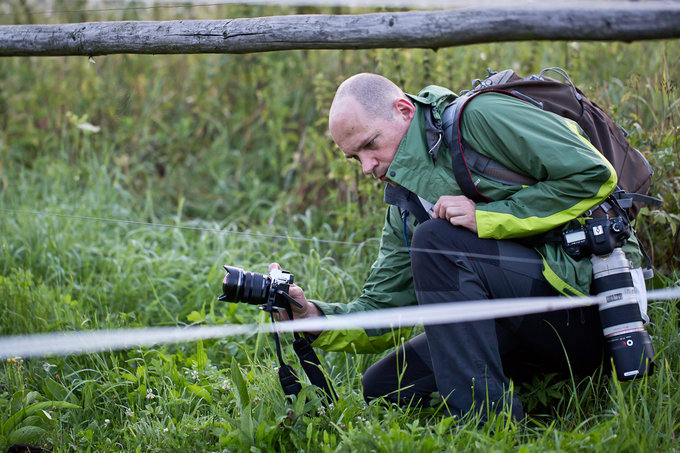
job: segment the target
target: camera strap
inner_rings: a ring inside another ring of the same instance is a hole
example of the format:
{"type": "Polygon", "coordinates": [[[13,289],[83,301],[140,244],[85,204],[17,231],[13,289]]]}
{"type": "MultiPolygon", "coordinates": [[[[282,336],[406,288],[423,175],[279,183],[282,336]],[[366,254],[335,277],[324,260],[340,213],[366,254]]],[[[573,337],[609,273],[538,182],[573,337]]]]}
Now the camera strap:
{"type": "MultiPolygon", "coordinates": [[[[296,395],[301,391],[302,387],[292,368],[284,362],[281,349],[280,339],[277,331],[273,331],[273,336],[275,341],[277,357],[280,365],[278,372],[280,382],[285,395],[296,395]]],[[[271,311],[270,314],[272,323],[276,322],[273,311],[271,311]]]]}
{"type": "Polygon", "coordinates": [[[309,340],[295,333],[295,339],[293,345],[296,354],[305,373],[312,384],[320,388],[325,393],[325,400],[328,404],[337,399],[337,395],[329,381],[324,374],[322,370],[320,361],[313,349],[309,340]]]}
{"type": "MultiPolygon", "coordinates": [[[[294,335],[295,339],[293,343],[293,347],[302,367],[310,382],[324,392],[324,404],[329,404],[336,400],[337,396],[331,384],[322,371],[320,361],[313,349],[309,340],[295,332],[294,335]]],[[[302,388],[301,382],[291,366],[285,363],[283,359],[282,350],[280,339],[277,330],[273,332],[276,348],[276,353],[280,365],[278,373],[280,382],[285,395],[298,395],[302,388]]],[[[292,310],[289,306],[286,309],[290,319],[293,319],[292,310]]],[[[270,312],[272,323],[276,322],[273,312],[270,312]]]]}

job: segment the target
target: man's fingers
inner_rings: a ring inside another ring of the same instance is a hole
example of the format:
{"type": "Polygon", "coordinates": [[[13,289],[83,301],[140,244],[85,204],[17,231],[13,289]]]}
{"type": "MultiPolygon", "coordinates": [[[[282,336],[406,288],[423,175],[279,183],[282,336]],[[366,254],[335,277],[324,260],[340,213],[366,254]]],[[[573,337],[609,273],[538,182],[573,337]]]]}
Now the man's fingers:
{"type": "Polygon", "coordinates": [[[446,208],[446,211],[445,218],[450,220],[453,217],[461,216],[466,214],[466,212],[459,206],[450,206],[446,208]]]}
{"type": "Polygon", "coordinates": [[[289,287],[289,295],[294,298],[303,297],[304,297],[304,291],[298,286],[292,283],[289,287]]]}
{"type": "Polygon", "coordinates": [[[441,205],[439,199],[433,206],[433,218],[438,218],[440,217],[439,213],[440,207],[441,205]]]}
{"type": "Polygon", "coordinates": [[[439,218],[447,220],[453,225],[458,226],[462,226],[474,232],[477,232],[475,213],[476,207],[475,203],[471,200],[464,196],[442,196],[437,201],[433,207],[433,218],[439,218]]]}
{"type": "Polygon", "coordinates": [[[274,269],[282,270],[279,264],[274,262],[269,265],[269,272],[270,272],[274,269]]]}
{"type": "Polygon", "coordinates": [[[290,319],[287,312],[284,310],[276,310],[272,312],[272,313],[274,317],[277,321],[287,321],[290,319]]]}

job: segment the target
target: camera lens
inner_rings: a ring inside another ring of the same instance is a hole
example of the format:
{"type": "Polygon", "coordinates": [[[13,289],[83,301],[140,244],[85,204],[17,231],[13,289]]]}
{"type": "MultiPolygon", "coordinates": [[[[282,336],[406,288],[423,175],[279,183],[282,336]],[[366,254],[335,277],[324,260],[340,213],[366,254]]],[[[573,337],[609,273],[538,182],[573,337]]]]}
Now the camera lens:
{"type": "Polygon", "coordinates": [[[599,305],[600,319],[606,343],[606,349],[613,362],[619,380],[629,380],[642,375],[652,373],[654,365],[653,359],[655,354],[648,334],[644,329],[638,301],[638,296],[630,272],[630,265],[621,247],[616,247],[610,255],[605,257],[596,256],[590,257],[593,265],[593,280],[591,289],[592,293],[603,297],[605,302],[599,305]]]}
{"type": "Polygon", "coordinates": [[[243,302],[256,305],[266,303],[271,283],[270,279],[259,273],[252,273],[236,267],[224,266],[226,273],[223,282],[223,295],[221,299],[232,302],[243,302]]]}

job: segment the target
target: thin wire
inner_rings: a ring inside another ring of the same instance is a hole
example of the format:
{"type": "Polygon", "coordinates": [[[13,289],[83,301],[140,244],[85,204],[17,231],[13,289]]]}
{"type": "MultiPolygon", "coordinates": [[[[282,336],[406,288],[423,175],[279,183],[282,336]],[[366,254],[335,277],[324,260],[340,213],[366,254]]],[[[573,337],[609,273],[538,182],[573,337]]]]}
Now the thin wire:
{"type": "Polygon", "coordinates": [[[293,236],[237,231],[232,231],[218,228],[196,227],[148,222],[122,219],[118,219],[98,217],[73,215],[32,210],[23,210],[0,208],[0,211],[22,214],[28,214],[52,217],[68,218],[80,220],[95,221],[136,225],[152,227],[188,230],[226,234],[230,234],[275,239],[282,239],[293,240],[303,242],[317,242],[344,245],[367,246],[368,242],[355,242],[325,239],[309,238],[298,236],[293,236]]]}
{"type": "MultiPolygon", "coordinates": [[[[128,220],[55,213],[33,210],[24,210],[0,208],[0,212],[7,212],[21,214],[25,214],[93,221],[138,225],[143,226],[207,232],[223,234],[227,234],[274,239],[280,239],[328,244],[354,246],[361,248],[368,246],[376,247],[376,244],[370,244],[366,241],[358,242],[313,238],[309,238],[302,236],[293,236],[246,232],[204,227],[195,227],[128,220]]],[[[543,263],[542,259],[525,258],[448,250],[431,249],[427,248],[401,247],[385,247],[385,249],[396,251],[405,251],[455,256],[480,259],[507,261],[530,264],[543,263]]]]}
{"type": "MultiPolygon", "coordinates": [[[[27,11],[31,15],[50,15],[74,13],[129,11],[180,8],[194,8],[235,5],[295,6],[339,7],[362,8],[371,7],[402,8],[406,7],[417,8],[438,8],[436,9],[469,7],[476,6],[504,6],[505,4],[498,0],[478,0],[474,2],[467,0],[358,0],[352,1],[344,0],[289,0],[274,2],[270,0],[225,0],[220,2],[204,3],[195,3],[191,1],[177,2],[177,4],[167,4],[127,7],[60,10],[27,11]]],[[[538,4],[540,0],[515,0],[515,3],[524,4],[538,4]]],[[[0,16],[6,16],[27,13],[22,11],[16,12],[0,13],[0,16]]],[[[562,3],[585,3],[587,0],[566,0],[562,3]]],[[[619,0],[610,0],[614,3],[619,0]]]]}
{"type": "Polygon", "coordinates": [[[106,12],[123,11],[144,10],[179,8],[193,8],[202,7],[219,6],[229,4],[222,2],[217,3],[193,4],[170,4],[146,6],[130,7],[108,8],[83,9],[65,10],[57,10],[31,11],[22,11],[16,12],[0,13],[0,16],[4,16],[29,13],[31,15],[45,15],[90,12],[106,12]]]}

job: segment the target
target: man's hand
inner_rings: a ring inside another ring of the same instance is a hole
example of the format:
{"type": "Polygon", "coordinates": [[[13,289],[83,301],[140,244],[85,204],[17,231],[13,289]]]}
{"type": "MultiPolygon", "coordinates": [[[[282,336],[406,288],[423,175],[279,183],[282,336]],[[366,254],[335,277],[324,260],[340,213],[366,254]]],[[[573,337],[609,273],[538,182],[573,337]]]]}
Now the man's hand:
{"type": "Polygon", "coordinates": [[[477,233],[477,229],[475,213],[476,205],[472,200],[464,196],[441,196],[433,208],[433,218],[447,219],[452,225],[464,227],[473,232],[477,233]]]}
{"type": "MultiPolygon", "coordinates": [[[[317,306],[307,300],[302,289],[298,286],[294,284],[291,284],[289,290],[289,295],[299,303],[303,307],[298,307],[291,303],[291,307],[294,319],[309,318],[324,316],[317,306]]],[[[290,320],[285,310],[278,311],[278,317],[280,321],[290,320]]],[[[273,263],[268,266],[270,272],[274,269],[281,269],[278,263],[273,263]]]]}

